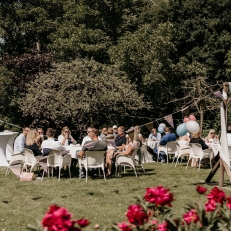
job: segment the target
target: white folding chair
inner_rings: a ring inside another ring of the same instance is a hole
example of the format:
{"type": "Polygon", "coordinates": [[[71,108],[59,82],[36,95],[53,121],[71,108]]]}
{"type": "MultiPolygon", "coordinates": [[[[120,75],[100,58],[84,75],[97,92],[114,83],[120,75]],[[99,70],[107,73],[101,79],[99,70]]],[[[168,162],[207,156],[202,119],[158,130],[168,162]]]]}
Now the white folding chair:
{"type": "Polygon", "coordinates": [[[88,179],[88,169],[97,168],[101,168],[103,172],[105,182],[106,180],[104,168],[104,157],[105,151],[86,151],[85,153],[85,157],[78,157],[79,168],[84,167],[86,171],[86,183],[88,179]]]}
{"type": "Polygon", "coordinates": [[[25,167],[27,172],[27,166],[30,166],[30,173],[32,170],[35,166],[39,166],[39,160],[44,156],[39,156],[35,157],[33,151],[29,149],[24,148],[23,150],[26,157],[25,160],[23,168],[24,169],[25,167]]]}
{"type": "Polygon", "coordinates": [[[211,159],[212,155],[211,150],[207,149],[206,150],[202,150],[202,148],[201,144],[195,143],[191,143],[189,144],[190,146],[190,154],[189,158],[186,168],[187,170],[189,162],[192,158],[196,158],[199,159],[199,164],[197,165],[199,165],[198,170],[199,172],[200,168],[201,160],[205,158],[209,158],[210,160],[210,166],[212,169],[211,159]]]}
{"type": "Polygon", "coordinates": [[[11,165],[16,164],[20,164],[24,165],[25,160],[26,158],[26,156],[23,152],[21,153],[14,154],[10,156],[10,160],[9,165],[6,172],[5,176],[9,174],[10,168],[11,165]]]}
{"type": "Polygon", "coordinates": [[[174,155],[176,151],[176,142],[174,141],[170,141],[172,142],[168,142],[166,145],[166,146],[159,145],[158,148],[158,152],[157,163],[159,159],[159,155],[161,151],[165,152],[167,159],[167,165],[168,163],[168,155],[174,155]]]}
{"type": "Polygon", "coordinates": [[[173,165],[175,158],[176,160],[175,168],[176,166],[179,162],[179,158],[181,158],[181,162],[182,162],[182,158],[180,157],[186,156],[190,156],[190,147],[186,147],[182,149],[180,147],[178,143],[176,143],[176,150],[174,158],[172,162],[172,166],[173,165]]]}

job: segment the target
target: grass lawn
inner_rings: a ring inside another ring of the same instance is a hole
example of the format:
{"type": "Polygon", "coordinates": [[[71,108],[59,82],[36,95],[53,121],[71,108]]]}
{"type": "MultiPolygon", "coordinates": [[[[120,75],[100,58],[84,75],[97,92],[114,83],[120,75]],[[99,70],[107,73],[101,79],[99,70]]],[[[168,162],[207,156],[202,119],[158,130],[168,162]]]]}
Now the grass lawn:
{"type": "MultiPolygon", "coordinates": [[[[77,219],[84,217],[89,219],[91,223],[85,230],[92,230],[95,224],[99,224],[101,228],[123,221],[125,219],[124,215],[128,206],[136,201],[133,197],[144,195],[146,187],[151,187],[159,185],[169,188],[174,195],[175,200],[173,204],[172,210],[175,217],[181,217],[185,211],[184,209],[186,202],[206,200],[205,196],[200,196],[196,193],[195,188],[199,180],[205,180],[211,169],[202,169],[199,171],[195,168],[185,169],[185,163],[178,165],[176,168],[170,164],[153,163],[151,164],[145,164],[146,174],[143,174],[139,169],[140,175],[137,179],[130,170],[120,178],[109,178],[106,182],[102,179],[89,179],[87,183],[82,179],[77,178],[77,170],[73,173],[74,177],[70,179],[62,177],[59,183],[56,178],[44,178],[43,182],[36,180],[29,182],[21,182],[11,173],[6,178],[4,175],[6,171],[0,170],[0,193],[1,197],[0,204],[0,230],[5,229],[8,231],[15,231],[26,230],[26,225],[30,223],[35,225],[36,221],[40,221],[46,212],[49,205],[54,204],[66,207],[74,216],[77,219]]],[[[211,181],[218,182],[219,176],[219,170],[211,181]]],[[[230,185],[226,173],[225,174],[225,183],[230,185]]],[[[210,189],[214,186],[205,186],[210,189]]],[[[226,192],[229,196],[231,192],[226,192]]]]}

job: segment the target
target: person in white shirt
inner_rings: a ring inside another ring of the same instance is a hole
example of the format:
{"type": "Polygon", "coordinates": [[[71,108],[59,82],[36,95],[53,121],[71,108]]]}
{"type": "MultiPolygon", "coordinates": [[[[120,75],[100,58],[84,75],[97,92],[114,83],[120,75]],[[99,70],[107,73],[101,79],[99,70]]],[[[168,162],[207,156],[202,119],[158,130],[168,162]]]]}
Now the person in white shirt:
{"type": "Polygon", "coordinates": [[[76,141],[71,135],[70,129],[66,126],[62,128],[62,131],[60,136],[59,134],[58,141],[61,145],[66,145],[66,146],[70,144],[71,143],[76,144],[76,141]]]}
{"type": "MultiPolygon", "coordinates": [[[[84,137],[82,141],[81,146],[85,146],[84,145],[86,141],[91,141],[92,139],[89,135],[89,134],[92,130],[92,128],[90,127],[87,128],[87,133],[88,135],[84,137]]],[[[100,140],[102,140],[99,135],[98,138],[100,140]]]]}
{"type": "Polygon", "coordinates": [[[26,138],[27,135],[30,129],[28,127],[24,127],[22,133],[15,139],[14,144],[14,154],[16,154],[22,152],[25,146],[26,138]]]}
{"type": "Polygon", "coordinates": [[[51,128],[48,128],[46,132],[46,137],[47,135],[48,139],[43,141],[41,145],[42,149],[44,155],[48,155],[51,150],[53,149],[57,149],[61,151],[65,151],[66,150],[65,146],[61,144],[57,141],[54,140],[55,131],[51,128]]]}

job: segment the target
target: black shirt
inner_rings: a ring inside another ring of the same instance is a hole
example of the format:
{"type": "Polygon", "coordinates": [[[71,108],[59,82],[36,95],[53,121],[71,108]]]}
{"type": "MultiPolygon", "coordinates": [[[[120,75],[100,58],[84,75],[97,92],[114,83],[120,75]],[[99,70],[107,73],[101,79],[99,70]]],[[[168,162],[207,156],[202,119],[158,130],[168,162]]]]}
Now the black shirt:
{"type": "Polygon", "coordinates": [[[25,145],[25,148],[32,150],[34,154],[34,156],[38,156],[43,154],[42,153],[39,149],[38,145],[35,143],[33,145],[29,146],[25,145]]]}
{"type": "Polygon", "coordinates": [[[123,146],[121,145],[126,144],[126,136],[125,135],[121,136],[117,135],[115,139],[115,142],[116,146],[123,146]]]}
{"type": "Polygon", "coordinates": [[[197,143],[201,144],[202,148],[202,150],[208,149],[209,148],[201,138],[191,138],[190,143],[197,143]]]}

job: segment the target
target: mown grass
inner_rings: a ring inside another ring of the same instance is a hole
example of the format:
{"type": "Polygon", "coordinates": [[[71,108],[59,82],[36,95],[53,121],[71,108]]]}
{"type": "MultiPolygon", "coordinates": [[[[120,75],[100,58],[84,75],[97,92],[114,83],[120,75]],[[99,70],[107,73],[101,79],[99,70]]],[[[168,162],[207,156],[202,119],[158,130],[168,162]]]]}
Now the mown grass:
{"type": "MultiPolygon", "coordinates": [[[[188,202],[197,201],[204,201],[207,199],[203,196],[199,196],[194,189],[200,180],[205,180],[211,169],[202,169],[198,172],[196,168],[185,169],[185,164],[178,165],[176,168],[169,164],[153,163],[151,164],[145,164],[146,174],[143,174],[140,169],[140,175],[137,179],[130,170],[120,178],[110,178],[105,183],[103,179],[89,179],[87,183],[82,179],[77,178],[77,170],[73,173],[74,177],[70,179],[66,177],[62,177],[59,183],[56,178],[44,178],[44,181],[35,180],[31,182],[19,182],[17,178],[11,173],[5,178],[3,169],[0,173],[0,193],[1,197],[0,202],[0,230],[4,228],[8,231],[15,231],[26,230],[27,224],[36,224],[36,221],[40,221],[46,212],[49,205],[54,204],[66,207],[74,216],[77,219],[84,217],[89,219],[91,223],[87,230],[92,230],[95,224],[99,224],[102,227],[110,226],[114,223],[122,222],[125,218],[124,215],[128,206],[136,201],[135,196],[143,196],[145,192],[145,188],[161,185],[170,189],[174,194],[175,201],[173,203],[172,212],[175,217],[181,217],[185,210],[184,208],[188,202]]],[[[218,182],[219,176],[219,170],[214,177],[212,182],[218,182]]],[[[227,177],[225,173],[225,183],[230,185],[227,177]]],[[[205,186],[210,189],[214,186],[205,186]]]]}

